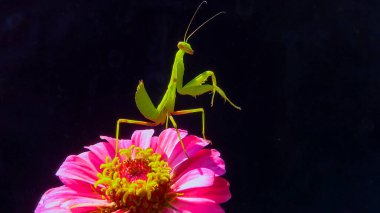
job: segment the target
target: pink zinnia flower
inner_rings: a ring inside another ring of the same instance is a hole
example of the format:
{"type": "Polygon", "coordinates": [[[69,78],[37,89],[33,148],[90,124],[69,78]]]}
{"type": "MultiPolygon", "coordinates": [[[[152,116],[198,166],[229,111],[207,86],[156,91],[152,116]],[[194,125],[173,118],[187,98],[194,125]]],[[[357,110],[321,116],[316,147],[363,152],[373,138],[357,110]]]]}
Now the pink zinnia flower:
{"type": "Polygon", "coordinates": [[[100,138],[108,142],[101,142],[87,147],[88,151],[67,157],[56,174],[64,185],[47,191],[42,197],[35,212],[128,212],[208,212],[224,212],[219,204],[225,202],[231,198],[228,181],[221,177],[225,172],[225,165],[218,151],[214,149],[203,149],[209,142],[199,137],[191,135],[187,136],[187,131],[180,130],[180,134],[187,152],[190,158],[187,158],[179,142],[178,135],[174,129],[166,129],[158,136],[153,136],[154,130],[147,130],[135,131],[130,140],[120,140],[117,156],[115,153],[115,139],[104,136],[100,138]]]}

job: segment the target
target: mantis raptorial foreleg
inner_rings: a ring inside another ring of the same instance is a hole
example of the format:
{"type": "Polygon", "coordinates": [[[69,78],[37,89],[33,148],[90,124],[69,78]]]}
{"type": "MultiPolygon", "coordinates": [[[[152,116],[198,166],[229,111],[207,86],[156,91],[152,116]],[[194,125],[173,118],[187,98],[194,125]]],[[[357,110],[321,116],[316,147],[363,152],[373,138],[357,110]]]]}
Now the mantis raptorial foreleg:
{"type": "Polygon", "coordinates": [[[145,116],[144,117],[152,121],[157,121],[158,116],[159,118],[160,113],[154,105],[151,100],[145,88],[143,81],[140,81],[135,94],[135,99],[136,105],[141,113],[145,116]]]}
{"type": "Polygon", "coordinates": [[[237,106],[232,102],[229,99],[225,94],[223,90],[217,86],[216,78],[214,72],[212,71],[205,71],[197,76],[182,87],[181,88],[178,84],[177,89],[177,91],[179,94],[195,96],[201,95],[207,92],[211,92],[213,93],[211,102],[211,106],[213,106],[214,96],[215,96],[215,92],[217,92],[227,101],[233,106],[238,109],[240,110],[241,108],[237,106]],[[212,85],[203,83],[210,77],[211,77],[212,83],[212,85]]]}
{"type": "MultiPolygon", "coordinates": [[[[140,81],[135,95],[135,101],[137,106],[142,114],[147,118],[154,121],[158,114],[159,114],[158,111],[153,104],[149,96],[146,91],[144,86],[143,81],[140,81]]],[[[160,124],[160,122],[151,122],[143,121],[128,119],[118,119],[116,129],[116,142],[115,149],[117,154],[118,148],[118,144],[119,134],[120,124],[123,123],[135,124],[139,125],[150,126],[156,126],[160,124]]]]}

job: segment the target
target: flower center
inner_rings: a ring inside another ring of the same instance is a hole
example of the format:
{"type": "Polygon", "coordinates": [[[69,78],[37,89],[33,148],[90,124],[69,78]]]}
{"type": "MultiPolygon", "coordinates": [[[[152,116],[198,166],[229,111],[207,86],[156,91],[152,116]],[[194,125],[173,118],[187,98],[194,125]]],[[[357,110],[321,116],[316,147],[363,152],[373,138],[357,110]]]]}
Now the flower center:
{"type": "Polygon", "coordinates": [[[168,206],[170,201],[174,199],[177,195],[170,192],[170,175],[171,169],[166,161],[160,160],[162,155],[153,152],[152,148],[144,149],[134,146],[132,146],[127,149],[120,149],[117,157],[111,160],[108,156],[105,163],[100,166],[102,173],[98,173],[98,180],[94,185],[95,189],[102,195],[103,199],[107,199],[113,205],[99,210],[101,212],[112,212],[120,209],[133,212],[160,212],[164,207],[168,206]]]}

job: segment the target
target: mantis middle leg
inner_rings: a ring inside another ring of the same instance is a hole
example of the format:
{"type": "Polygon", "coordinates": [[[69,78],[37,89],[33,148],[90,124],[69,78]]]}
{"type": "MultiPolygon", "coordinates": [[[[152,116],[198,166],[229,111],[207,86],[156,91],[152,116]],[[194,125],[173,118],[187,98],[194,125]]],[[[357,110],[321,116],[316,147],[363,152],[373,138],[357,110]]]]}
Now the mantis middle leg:
{"type": "Polygon", "coordinates": [[[234,107],[237,109],[241,110],[241,108],[233,103],[226,95],[222,89],[217,86],[216,78],[214,72],[212,71],[205,71],[197,76],[182,87],[179,85],[177,85],[177,91],[179,94],[188,95],[194,96],[201,95],[207,92],[211,92],[213,93],[211,102],[211,106],[213,106],[214,96],[215,96],[215,92],[217,92],[227,101],[234,107]],[[211,77],[212,83],[212,85],[203,83],[210,77],[211,77]]]}

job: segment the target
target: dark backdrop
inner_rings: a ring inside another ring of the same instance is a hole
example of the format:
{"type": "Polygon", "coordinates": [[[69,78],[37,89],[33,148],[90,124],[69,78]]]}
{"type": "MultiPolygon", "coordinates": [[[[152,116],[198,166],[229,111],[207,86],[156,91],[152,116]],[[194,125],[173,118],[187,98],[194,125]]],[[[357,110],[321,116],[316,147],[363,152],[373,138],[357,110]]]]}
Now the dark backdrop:
{"type": "MultiPolygon", "coordinates": [[[[229,212],[380,212],[380,143],[379,139],[380,79],[379,61],[380,45],[380,1],[320,1],[250,0],[222,1],[210,0],[208,5],[201,9],[193,27],[220,10],[224,10],[228,13],[217,18],[199,31],[190,41],[195,51],[194,56],[185,56],[185,82],[207,69],[214,70],[219,84],[231,99],[243,108],[238,112],[216,95],[214,107],[210,108],[210,95],[194,98],[181,96],[177,98],[177,109],[204,107],[206,111],[206,133],[225,159],[227,170],[225,177],[231,182],[232,199],[222,206],[229,212]]],[[[113,136],[117,118],[142,119],[134,103],[134,93],[139,80],[143,79],[154,103],[158,103],[168,83],[177,43],[182,38],[189,19],[200,1],[156,0],[131,1],[123,0],[101,1],[14,1],[0,1],[0,136],[1,212],[32,212],[44,191],[61,184],[54,174],[67,155],[83,152],[85,146],[99,141],[99,135],[113,136]]],[[[200,136],[200,115],[176,117],[180,127],[200,136]]],[[[127,138],[137,126],[123,126],[122,135],[127,138]]]]}

